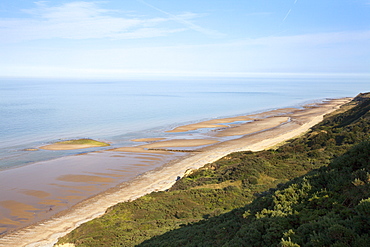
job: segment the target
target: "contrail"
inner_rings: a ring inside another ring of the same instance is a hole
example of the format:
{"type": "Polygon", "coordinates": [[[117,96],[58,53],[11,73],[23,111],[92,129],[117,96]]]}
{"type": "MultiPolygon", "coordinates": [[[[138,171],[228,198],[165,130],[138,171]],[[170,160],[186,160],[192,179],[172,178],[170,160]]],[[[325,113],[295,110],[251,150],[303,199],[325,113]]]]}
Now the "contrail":
{"type": "MultiPolygon", "coordinates": [[[[291,7],[283,19],[280,25],[282,25],[285,21],[291,12],[292,10],[292,9],[291,7]]],[[[295,0],[294,3],[295,4],[299,1],[297,0],[295,0]]]]}
{"type": "Polygon", "coordinates": [[[218,32],[206,29],[192,23],[183,19],[178,17],[179,16],[174,15],[156,7],[148,3],[143,0],[135,0],[145,5],[162,13],[167,15],[179,23],[184,25],[189,28],[195,31],[203,33],[209,35],[221,35],[218,32]]]}
{"type": "Polygon", "coordinates": [[[289,9],[289,10],[286,15],[282,21],[282,23],[286,20],[290,13],[292,9],[289,9]]]}

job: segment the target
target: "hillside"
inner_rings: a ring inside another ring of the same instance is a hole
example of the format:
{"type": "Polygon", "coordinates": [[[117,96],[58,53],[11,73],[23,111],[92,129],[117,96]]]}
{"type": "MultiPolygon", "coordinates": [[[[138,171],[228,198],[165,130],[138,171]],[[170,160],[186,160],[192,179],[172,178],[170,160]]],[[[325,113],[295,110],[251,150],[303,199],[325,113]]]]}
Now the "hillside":
{"type": "Polygon", "coordinates": [[[328,117],[304,136],[293,140],[277,149],[258,152],[241,152],[231,154],[214,163],[209,164],[177,182],[169,191],[152,193],[131,202],[121,203],[109,209],[104,216],[84,224],[60,240],[59,243],[73,243],[79,246],[173,246],[328,246],[363,246],[370,241],[369,233],[370,227],[369,170],[370,145],[369,141],[370,115],[370,94],[361,94],[336,114],[328,117]]]}

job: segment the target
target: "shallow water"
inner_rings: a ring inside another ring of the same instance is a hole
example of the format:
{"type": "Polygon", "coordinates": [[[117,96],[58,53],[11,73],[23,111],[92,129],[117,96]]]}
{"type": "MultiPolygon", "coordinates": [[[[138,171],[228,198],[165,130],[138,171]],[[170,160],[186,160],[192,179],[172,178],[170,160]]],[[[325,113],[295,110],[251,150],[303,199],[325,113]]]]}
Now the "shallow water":
{"type": "Polygon", "coordinates": [[[160,154],[142,154],[122,152],[105,151],[90,153],[85,155],[64,157],[52,160],[39,162],[16,169],[10,169],[0,172],[0,237],[4,234],[39,221],[47,219],[59,212],[70,208],[77,203],[117,185],[129,181],[143,173],[154,169],[173,159],[178,158],[184,154],[179,153],[165,156],[160,154]]]}
{"type": "MultiPolygon", "coordinates": [[[[235,79],[205,80],[154,81],[91,82],[17,80],[9,80],[0,83],[0,112],[3,117],[1,123],[0,165],[3,170],[0,173],[0,235],[49,217],[107,189],[123,182],[128,181],[145,172],[159,167],[169,161],[185,155],[187,153],[178,152],[171,155],[109,151],[101,152],[92,152],[117,147],[139,145],[143,143],[131,141],[133,139],[166,137],[172,139],[202,139],[211,129],[207,128],[180,133],[172,133],[164,132],[177,126],[215,118],[242,115],[284,107],[296,107],[306,103],[317,102],[325,98],[353,97],[367,88],[366,80],[359,80],[349,86],[344,80],[327,80],[235,79]],[[42,145],[62,139],[84,138],[85,137],[111,142],[111,147],[64,151],[23,151],[27,148],[36,148],[42,145]]],[[[188,147],[175,148],[183,150],[193,150],[188,147]]],[[[242,123],[238,121],[224,125],[229,125],[242,123]]]]}
{"type": "Polygon", "coordinates": [[[100,148],[72,151],[23,151],[28,148],[36,148],[42,145],[60,140],[79,138],[90,138],[110,142],[113,147],[135,145],[129,140],[137,138],[163,135],[163,130],[172,128],[178,125],[206,119],[246,114],[276,108],[293,106],[327,98],[352,97],[368,89],[368,78],[341,78],[326,78],[200,78],[153,80],[92,81],[31,79],[0,79],[0,117],[0,169],[4,169],[75,154],[104,149],[100,148]]]}

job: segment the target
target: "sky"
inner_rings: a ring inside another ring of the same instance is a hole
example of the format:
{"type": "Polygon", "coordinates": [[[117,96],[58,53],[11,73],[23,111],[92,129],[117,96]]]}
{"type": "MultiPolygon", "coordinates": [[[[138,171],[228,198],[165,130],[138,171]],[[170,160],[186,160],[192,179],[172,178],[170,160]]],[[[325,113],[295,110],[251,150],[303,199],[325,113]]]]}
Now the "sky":
{"type": "Polygon", "coordinates": [[[7,0],[0,0],[0,77],[37,77],[118,78],[156,76],[237,76],[279,74],[339,74],[370,75],[370,0],[118,0],[82,1],[55,0],[51,1],[7,0]]]}

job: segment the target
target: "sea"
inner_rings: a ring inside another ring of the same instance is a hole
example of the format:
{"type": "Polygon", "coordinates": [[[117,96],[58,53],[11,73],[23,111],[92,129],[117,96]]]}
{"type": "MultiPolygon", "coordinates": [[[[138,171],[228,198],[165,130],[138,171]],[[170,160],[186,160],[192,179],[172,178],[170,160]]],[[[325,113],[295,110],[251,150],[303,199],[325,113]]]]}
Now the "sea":
{"type": "Polygon", "coordinates": [[[128,79],[120,80],[66,79],[0,78],[0,171],[47,160],[115,147],[122,147],[136,145],[131,140],[136,138],[165,137],[166,131],[181,125],[212,119],[249,114],[285,107],[300,107],[305,104],[320,102],[329,98],[354,97],[358,94],[370,90],[370,76],[342,76],[324,75],[322,76],[271,76],[219,78],[207,77],[198,78],[192,77],[180,78],[128,79]],[[78,139],[89,138],[110,143],[110,147],[63,151],[50,151],[37,149],[41,146],[62,140],[78,139]]]}

